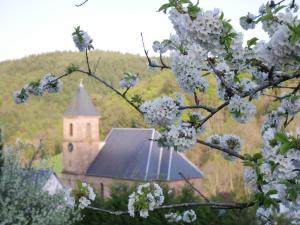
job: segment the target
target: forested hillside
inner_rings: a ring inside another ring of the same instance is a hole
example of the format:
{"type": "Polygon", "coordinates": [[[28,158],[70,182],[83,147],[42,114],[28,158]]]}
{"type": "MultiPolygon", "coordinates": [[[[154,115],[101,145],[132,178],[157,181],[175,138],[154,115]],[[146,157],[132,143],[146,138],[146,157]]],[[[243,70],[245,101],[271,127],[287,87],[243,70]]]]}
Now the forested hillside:
{"type": "MultiPolygon", "coordinates": [[[[63,74],[66,67],[72,64],[84,66],[85,62],[84,53],[58,52],[28,57],[19,60],[0,62],[0,88],[1,92],[0,99],[0,126],[4,129],[6,143],[13,143],[18,138],[33,142],[43,136],[48,155],[54,155],[60,152],[62,139],[62,116],[74,94],[81,78],[84,78],[84,84],[101,116],[100,127],[100,135],[103,140],[112,127],[145,127],[141,116],[120,98],[105,87],[91,78],[76,73],[63,80],[64,84],[63,90],[57,94],[51,94],[41,97],[33,97],[26,104],[16,105],[12,97],[14,91],[18,90],[26,84],[40,78],[46,73],[63,74]]],[[[145,58],[133,55],[110,52],[95,51],[90,54],[91,65],[95,65],[99,58],[99,63],[96,73],[117,88],[124,72],[140,73],[140,83],[134,90],[130,90],[129,95],[140,94],[145,99],[151,99],[162,94],[172,95],[177,90],[174,77],[170,71],[148,71],[145,58]]],[[[242,167],[240,162],[233,163],[223,160],[219,153],[214,152],[203,146],[198,145],[186,154],[192,161],[204,171],[206,192],[214,194],[218,192],[228,192],[239,190],[238,195],[245,194],[242,182],[242,167]]],[[[265,99],[257,107],[257,115],[251,122],[244,125],[239,124],[230,118],[228,114],[222,111],[209,122],[207,130],[202,139],[213,133],[230,133],[240,135],[244,142],[244,153],[258,151],[260,144],[260,124],[262,120],[261,115],[265,112],[271,110],[275,103],[265,99]]],[[[209,97],[200,96],[200,101],[210,102],[213,106],[216,100],[215,95],[215,81],[210,79],[209,97]]],[[[297,118],[290,128],[294,129],[297,124],[297,118]]]]}

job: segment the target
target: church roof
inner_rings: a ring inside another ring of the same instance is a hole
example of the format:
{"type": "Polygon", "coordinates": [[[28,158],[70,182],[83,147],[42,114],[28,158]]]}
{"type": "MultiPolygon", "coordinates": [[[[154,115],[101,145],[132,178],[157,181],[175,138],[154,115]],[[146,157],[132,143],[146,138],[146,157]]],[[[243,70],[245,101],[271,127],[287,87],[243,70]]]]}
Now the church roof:
{"type": "Polygon", "coordinates": [[[151,181],[155,180],[168,181],[182,180],[182,178],[179,174],[180,171],[187,179],[195,178],[199,178],[203,177],[202,172],[180,153],[164,148],[160,148],[154,140],[160,135],[153,129],[123,128],[113,128],[107,137],[103,147],[95,159],[88,169],[86,175],[91,176],[117,178],[118,179],[151,181]]]}
{"type": "Polygon", "coordinates": [[[64,114],[64,116],[99,116],[90,98],[85,90],[83,85],[81,83],[77,90],[77,92],[75,96],[72,101],[67,110],[64,114]]]}

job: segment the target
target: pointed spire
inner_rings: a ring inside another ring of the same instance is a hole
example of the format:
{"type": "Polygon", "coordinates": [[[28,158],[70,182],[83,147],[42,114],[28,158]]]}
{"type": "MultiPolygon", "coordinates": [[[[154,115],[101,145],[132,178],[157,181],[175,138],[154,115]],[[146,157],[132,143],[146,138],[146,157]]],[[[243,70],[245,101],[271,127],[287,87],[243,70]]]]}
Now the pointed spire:
{"type": "Polygon", "coordinates": [[[83,79],[80,79],[80,82],[79,87],[83,87],[82,88],[84,87],[83,83],[83,79]]]}
{"type": "Polygon", "coordinates": [[[75,96],[72,101],[67,110],[64,114],[64,116],[99,116],[89,96],[85,90],[84,87],[83,83],[83,79],[81,79],[77,92],[75,96]]]}

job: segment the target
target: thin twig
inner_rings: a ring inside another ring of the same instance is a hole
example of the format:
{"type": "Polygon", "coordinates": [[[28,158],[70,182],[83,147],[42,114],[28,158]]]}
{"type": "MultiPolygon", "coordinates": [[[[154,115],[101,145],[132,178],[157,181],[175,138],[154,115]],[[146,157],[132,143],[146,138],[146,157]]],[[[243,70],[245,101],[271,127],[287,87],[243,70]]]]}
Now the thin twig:
{"type": "Polygon", "coordinates": [[[88,52],[88,50],[87,48],[85,52],[87,67],[88,65],[88,71],[91,75],[90,63],[89,62],[88,52]]]}
{"type": "Polygon", "coordinates": [[[179,110],[194,109],[203,109],[209,112],[213,112],[217,110],[216,109],[209,107],[205,105],[201,105],[200,104],[196,105],[186,106],[181,106],[178,108],[179,110]]]}
{"type": "Polygon", "coordinates": [[[140,113],[142,112],[140,111],[138,106],[137,106],[132,102],[125,96],[121,92],[116,89],[110,84],[105,81],[101,78],[99,77],[95,74],[91,73],[87,71],[81,70],[83,69],[78,69],[77,71],[85,74],[95,79],[113,91],[118,95],[120,96],[128,103],[133,107],[140,113]]]}
{"type": "Polygon", "coordinates": [[[210,202],[210,200],[198,189],[182,174],[184,173],[179,172],[179,175],[184,179],[186,183],[190,185],[190,187],[200,195],[206,202],[210,202]]]}
{"type": "Polygon", "coordinates": [[[94,67],[93,71],[94,75],[96,71],[99,64],[100,60],[101,57],[99,57],[94,67]]]}
{"type": "Polygon", "coordinates": [[[149,67],[158,68],[162,69],[160,70],[167,69],[171,69],[171,67],[167,65],[165,65],[165,62],[164,64],[161,57],[161,61],[162,65],[154,64],[151,60],[148,54],[148,49],[147,51],[145,45],[143,35],[141,32],[142,43],[145,55],[147,59],[149,67]]]}
{"type": "Polygon", "coordinates": [[[80,4],[74,5],[77,7],[79,7],[83,5],[87,2],[89,1],[87,0],[86,0],[80,4]]]}
{"type": "Polygon", "coordinates": [[[32,162],[33,164],[34,160],[36,160],[37,155],[42,151],[43,147],[43,141],[45,136],[43,136],[39,139],[39,143],[34,152],[31,158],[31,159],[28,164],[28,168],[31,168],[32,166],[32,162]]]}

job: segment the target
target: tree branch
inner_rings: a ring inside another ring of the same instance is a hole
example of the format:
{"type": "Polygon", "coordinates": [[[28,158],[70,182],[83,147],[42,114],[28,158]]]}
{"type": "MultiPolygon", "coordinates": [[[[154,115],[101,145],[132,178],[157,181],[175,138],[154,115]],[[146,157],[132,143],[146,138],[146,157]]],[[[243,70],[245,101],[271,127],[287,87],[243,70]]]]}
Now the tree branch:
{"type": "Polygon", "coordinates": [[[190,187],[200,195],[205,201],[209,203],[210,201],[206,196],[191,183],[183,174],[184,173],[179,172],[179,175],[183,178],[186,183],[190,185],[190,187]]]}
{"type": "MultiPolygon", "coordinates": [[[[208,207],[218,209],[243,209],[251,207],[255,205],[255,202],[243,203],[228,203],[210,202],[193,202],[189,203],[182,203],[165,205],[154,208],[154,211],[165,209],[176,209],[181,208],[200,207],[208,207]]],[[[105,213],[117,216],[124,215],[129,215],[129,211],[116,211],[103,209],[90,206],[86,208],[91,209],[97,211],[101,213],[105,213]]],[[[136,213],[139,211],[135,211],[136,213]]]]}
{"type": "Polygon", "coordinates": [[[212,144],[201,140],[197,140],[197,143],[208,146],[208,147],[213,148],[228,154],[237,158],[242,159],[240,160],[245,160],[245,157],[241,155],[226,148],[222,147],[218,145],[212,144]]]}

